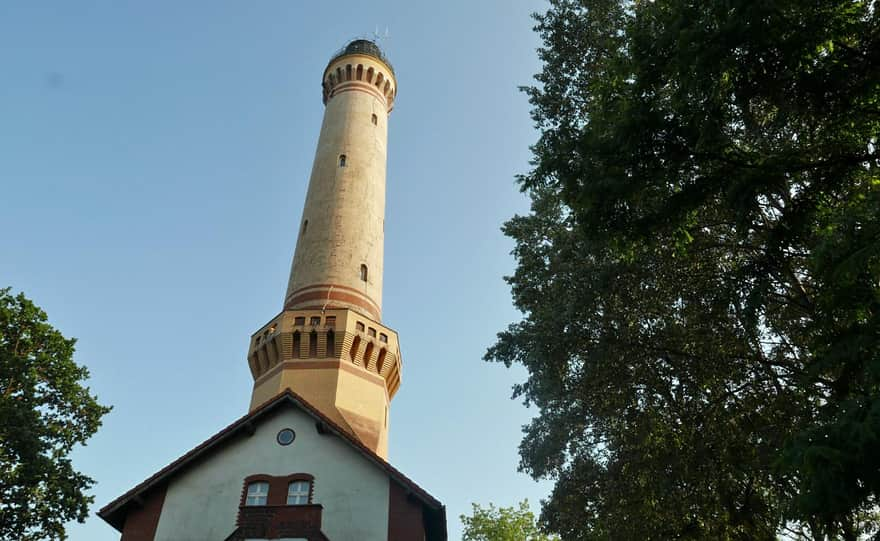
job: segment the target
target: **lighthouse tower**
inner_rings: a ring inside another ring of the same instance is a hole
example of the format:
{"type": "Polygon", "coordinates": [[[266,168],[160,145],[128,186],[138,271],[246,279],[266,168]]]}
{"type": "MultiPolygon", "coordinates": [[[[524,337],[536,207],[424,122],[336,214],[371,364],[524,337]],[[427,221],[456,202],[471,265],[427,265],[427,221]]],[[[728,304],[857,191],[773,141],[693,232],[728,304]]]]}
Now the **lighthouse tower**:
{"type": "Polygon", "coordinates": [[[102,508],[98,514],[121,533],[121,541],[167,541],[217,539],[232,541],[309,540],[360,541],[448,541],[445,506],[387,462],[389,403],[400,385],[401,364],[397,334],[381,322],[387,122],[396,94],[396,80],[390,65],[374,42],[356,39],[332,57],[322,76],[325,111],[302,216],[292,235],[297,243],[281,312],[252,336],[247,361],[254,380],[250,411],[102,508]]]}
{"type": "Polygon", "coordinates": [[[287,388],[298,394],[380,456],[387,459],[388,407],[400,384],[401,363],[397,334],[381,323],[386,168],[387,124],[398,86],[391,65],[372,41],[355,39],[332,58],[323,73],[322,82],[325,111],[301,219],[295,232],[296,246],[282,312],[252,335],[247,360],[254,379],[251,411],[287,388]]]}

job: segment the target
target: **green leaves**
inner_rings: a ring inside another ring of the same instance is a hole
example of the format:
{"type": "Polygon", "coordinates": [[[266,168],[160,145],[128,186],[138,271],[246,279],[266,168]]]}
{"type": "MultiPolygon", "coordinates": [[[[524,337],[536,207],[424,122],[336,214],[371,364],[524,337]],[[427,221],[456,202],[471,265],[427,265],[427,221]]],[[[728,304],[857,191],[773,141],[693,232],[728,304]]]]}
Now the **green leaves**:
{"type": "Polygon", "coordinates": [[[460,516],[464,528],[463,541],[553,541],[559,538],[543,534],[536,524],[535,519],[529,508],[528,501],[520,502],[517,508],[511,507],[496,508],[491,502],[488,508],[483,508],[477,504],[472,504],[473,512],[471,516],[460,516]]]}
{"type": "Polygon", "coordinates": [[[536,87],[527,89],[541,136],[533,148],[535,168],[519,180],[532,199],[531,214],[510,220],[503,231],[516,241],[517,270],[508,280],[524,320],[501,333],[486,359],[525,365],[530,377],[514,393],[540,409],[521,443],[522,469],[537,477],[556,478],[556,490],[544,507],[543,520],[565,539],[774,539],[781,530],[795,529],[801,536],[854,538],[880,525],[872,512],[878,500],[877,415],[880,404],[880,164],[880,13],[867,2],[638,2],[555,0],[547,12],[536,17],[544,66],[536,87]]]}
{"type": "Polygon", "coordinates": [[[0,538],[26,541],[49,538],[65,539],[63,523],[72,520],[84,521],[92,498],[84,493],[94,483],[90,478],[74,470],[67,456],[75,445],[83,443],[100,428],[101,417],[111,409],[100,405],[81,382],[88,378],[88,370],[72,361],[75,339],[67,339],[48,324],[46,314],[23,295],[12,296],[7,288],[0,290],[0,419],[4,419],[0,426],[0,538]]]}

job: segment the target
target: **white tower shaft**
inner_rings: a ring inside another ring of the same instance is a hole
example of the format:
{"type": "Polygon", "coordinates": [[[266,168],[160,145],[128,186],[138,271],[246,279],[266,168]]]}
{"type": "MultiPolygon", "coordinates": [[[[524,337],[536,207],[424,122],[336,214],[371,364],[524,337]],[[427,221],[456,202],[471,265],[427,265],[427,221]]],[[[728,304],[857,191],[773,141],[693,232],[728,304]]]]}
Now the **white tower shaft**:
{"type": "Polygon", "coordinates": [[[396,90],[395,79],[390,67],[378,58],[364,54],[345,54],[330,62],[325,72],[323,82],[326,107],[299,230],[284,307],[288,309],[325,308],[349,308],[381,321],[387,131],[387,122],[396,90]]]}

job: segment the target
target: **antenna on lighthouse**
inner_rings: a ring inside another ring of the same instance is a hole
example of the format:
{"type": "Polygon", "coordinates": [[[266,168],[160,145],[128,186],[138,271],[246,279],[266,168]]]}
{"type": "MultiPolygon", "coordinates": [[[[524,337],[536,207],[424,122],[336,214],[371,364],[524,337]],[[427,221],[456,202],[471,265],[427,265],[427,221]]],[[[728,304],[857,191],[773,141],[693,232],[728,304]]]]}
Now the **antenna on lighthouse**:
{"type": "Polygon", "coordinates": [[[373,40],[377,45],[381,45],[381,47],[386,56],[391,56],[388,51],[390,47],[389,48],[390,35],[388,25],[382,34],[379,30],[379,25],[376,25],[375,29],[373,33],[373,40]]]}

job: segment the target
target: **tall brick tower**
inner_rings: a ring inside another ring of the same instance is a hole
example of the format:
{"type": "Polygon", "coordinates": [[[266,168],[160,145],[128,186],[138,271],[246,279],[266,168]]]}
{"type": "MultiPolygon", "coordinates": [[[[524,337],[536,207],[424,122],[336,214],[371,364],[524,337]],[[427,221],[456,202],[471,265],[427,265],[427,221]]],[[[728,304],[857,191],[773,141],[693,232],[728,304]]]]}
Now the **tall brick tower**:
{"type": "Polygon", "coordinates": [[[229,541],[289,540],[382,541],[448,541],[445,506],[387,462],[389,403],[400,385],[401,365],[397,334],[381,323],[387,122],[396,94],[396,80],[390,65],[374,42],[355,39],[334,56],[324,70],[322,81],[325,111],[301,221],[295,231],[296,247],[282,311],[252,336],[247,360],[255,382],[249,412],[102,508],[99,515],[122,534],[121,541],[167,541],[221,539],[229,541]]]}
{"type": "Polygon", "coordinates": [[[325,111],[303,211],[296,235],[296,247],[282,312],[252,336],[247,360],[254,379],[251,410],[288,388],[300,395],[380,456],[387,459],[388,407],[399,386],[401,365],[397,333],[381,324],[387,124],[397,90],[394,71],[376,44],[367,40],[354,40],[333,57],[324,71],[322,82],[325,111]]]}

